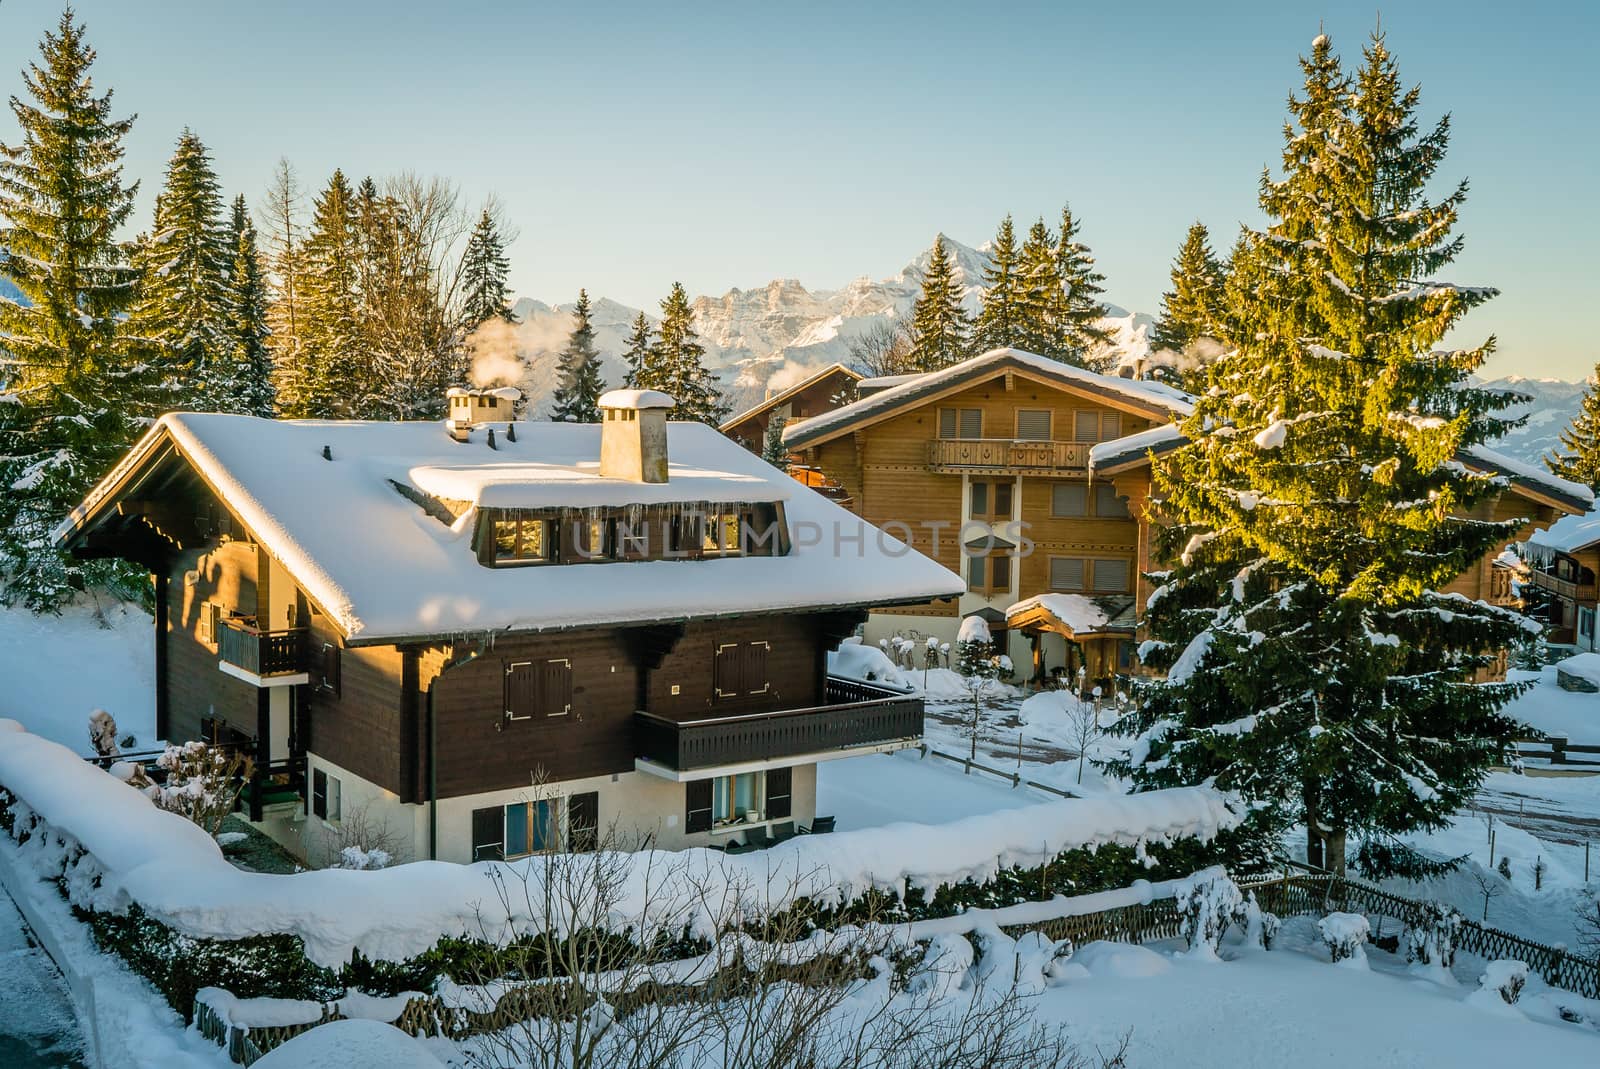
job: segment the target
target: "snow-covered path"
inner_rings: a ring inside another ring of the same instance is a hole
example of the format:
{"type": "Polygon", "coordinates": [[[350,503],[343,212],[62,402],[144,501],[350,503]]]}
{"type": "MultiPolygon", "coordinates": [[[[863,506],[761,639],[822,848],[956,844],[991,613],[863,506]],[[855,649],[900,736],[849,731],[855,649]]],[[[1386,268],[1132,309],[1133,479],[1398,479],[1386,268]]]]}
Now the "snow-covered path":
{"type": "Polygon", "coordinates": [[[22,920],[10,898],[0,890],[0,1065],[10,1069],[81,1069],[83,1042],[63,979],[45,952],[27,942],[22,920]]]}

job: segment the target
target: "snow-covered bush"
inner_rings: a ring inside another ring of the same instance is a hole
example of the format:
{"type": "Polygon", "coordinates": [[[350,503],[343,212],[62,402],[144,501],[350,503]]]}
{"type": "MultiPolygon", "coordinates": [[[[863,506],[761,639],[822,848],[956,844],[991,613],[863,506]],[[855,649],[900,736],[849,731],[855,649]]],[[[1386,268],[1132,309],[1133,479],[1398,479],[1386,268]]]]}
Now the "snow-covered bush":
{"type": "Polygon", "coordinates": [[[1037,930],[1021,935],[1015,942],[1016,964],[1016,987],[1023,993],[1041,992],[1052,982],[1058,983],[1065,979],[1066,966],[1075,949],[1072,939],[1053,940],[1037,930]]]}
{"type": "Polygon", "coordinates": [[[343,869],[383,869],[409,858],[404,841],[379,817],[374,817],[366,805],[347,808],[338,824],[317,825],[309,821],[306,826],[307,835],[320,833],[322,840],[320,855],[312,844],[307,844],[310,853],[327,859],[327,867],[343,869]]]}
{"type": "Polygon", "coordinates": [[[912,994],[933,1001],[940,1001],[954,994],[962,987],[973,964],[975,956],[972,944],[964,935],[949,933],[936,936],[924,948],[921,961],[912,971],[908,987],[912,994]]]}
{"type": "Polygon", "coordinates": [[[1339,912],[1334,912],[1317,921],[1318,930],[1329,949],[1332,962],[1336,964],[1347,963],[1352,967],[1365,968],[1367,963],[1364,946],[1370,934],[1370,923],[1364,915],[1339,912]]]}
{"type": "Polygon", "coordinates": [[[253,764],[250,758],[237,750],[216,748],[200,741],[189,741],[180,746],[168,745],[155,764],[167,773],[164,783],[151,786],[145,790],[158,807],[185,817],[215,836],[227,814],[231,813],[244,783],[251,775],[253,764]]]}
{"type": "Polygon", "coordinates": [[[91,714],[88,721],[88,733],[91,744],[96,754],[102,757],[119,757],[121,752],[117,742],[118,728],[112,715],[103,709],[95,709],[91,714]]]}
{"type": "Polygon", "coordinates": [[[1453,965],[1456,947],[1464,918],[1460,912],[1443,903],[1431,902],[1423,904],[1423,916],[1419,922],[1406,929],[1403,938],[1408,961],[1446,969],[1453,965]]]}
{"type": "Polygon", "coordinates": [[[1242,928],[1244,932],[1246,946],[1270,951],[1281,926],[1281,922],[1277,915],[1261,909],[1257,901],[1254,891],[1250,891],[1241,905],[1236,910],[1232,919],[1234,923],[1242,928]]]}
{"type": "Polygon", "coordinates": [[[1494,990],[1507,1005],[1516,1004],[1526,983],[1530,967],[1524,962],[1511,959],[1499,959],[1489,963],[1480,979],[1480,989],[1487,991],[1494,990]]]}
{"type": "Polygon", "coordinates": [[[1194,883],[1177,894],[1175,902],[1180,918],[1180,933],[1189,944],[1189,956],[1202,960],[1217,960],[1217,949],[1231,919],[1243,904],[1243,896],[1235,883],[1226,876],[1194,883]]]}
{"type": "Polygon", "coordinates": [[[392,861],[390,854],[382,849],[364,850],[358,846],[351,845],[342,848],[338,861],[330,867],[357,870],[388,868],[392,861]]]}

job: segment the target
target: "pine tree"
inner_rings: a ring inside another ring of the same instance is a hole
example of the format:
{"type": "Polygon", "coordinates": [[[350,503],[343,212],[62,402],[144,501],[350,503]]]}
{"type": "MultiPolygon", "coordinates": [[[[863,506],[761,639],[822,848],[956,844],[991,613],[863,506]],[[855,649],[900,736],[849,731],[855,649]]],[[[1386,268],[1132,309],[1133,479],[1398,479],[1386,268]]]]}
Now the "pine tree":
{"type": "Polygon", "coordinates": [[[1158,461],[1156,475],[1173,522],[1165,550],[1179,562],[1151,597],[1144,661],[1167,676],[1143,688],[1143,704],[1130,723],[1142,736],[1120,768],[1144,787],[1209,780],[1266,804],[1257,816],[1265,832],[1304,821],[1309,861],[1342,871],[1347,836],[1360,837],[1369,870],[1416,867],[1392,836],[1446,824],[1506,752],[1520,727],[1501,711],[1525,684],[1472,682],[1523,631],[1525,620],[1514,612],[1439,593],[1455,576],[1516,535],[1517,522],[1476,518],[1472,509],[1500,492],[1496,477],[1452,462],[1457,451],[1504,434],[1505,396],[1474,388],[1468,381],[1493,344],[1440,355],[1434,348],[1461,317],[1495,291],[1424,281],[1450,265],[1462,243],[1451,234],[1465,196],[1464,183],[1435,202],[1426,193],[1448,144],[1448,120],[1419,135],[1417,89],[1404,89],[1381,36],[1375,36],[1353,82],[1320,36],[1304,66],[1305,95],[1292,99],[1281,180],[1264,177],[1260,201],[1270,224],[1249,242],[1255,291],[1232,313],[1243,325],[1236,348],[1208,369],[1209,386],[1182,427],[1189,444],[1158,461]]]}
{"type": "Polygon", "coordinates": [[[1065,206],[1054,252],[1061,286],[1060,306],[1053,318],[1056,340],[1052,351],[1046,354],[1076,366],[1100,368],[1107,362],[1100,352],[1112,341],[1111,335],[1099,324],[1108,312],[1101,298],[1105,276],[1096,270],[1094,258],[1088,247],[1078,240],[1079,222],[1065,206]]]}
{"type": "Polygon", "coordinates": [[[971,319],[963,306],[961,292],[954,279],[954,263],[944,244],[944,235],[938,234],[922,282],[922,291],[914,306],[911,330],[912,336],[910,363],[916,371],[934,371],[958,362],[968,355],[971,331],[971,319]]]}
{"type": "Polygon", "coordinates": [[[1062,287],[1055,251],[1055,238],[1041,217],[1031,226],[1019,253],[1019,318],[1016,347],[1037,355],[1054,355],[1057,349],[1054,319],[1059,307],[1062,287]]]}
{"type": "Polygon", "coordinates": [[[787,422],[785,418],[775,415],[770,418],[763,442],[762,459],[768,463],[781,469],[786,469],[790,461],[790,452],[783,442],[783,433],[787,422]]]}
{"type": "Polygon", "coordinates": [[[298,418],[355,418],[367,412],[371,384],[361,346],[360,280],[362,259],[362,243],[353,193],[341,170],[336,170],[315,202],[310,231],[302,249],[299,299],[300,345],[293,358],[298,362],[293,379],[298,387],[283,402],[286,416],[298,418]]]}
{"type": "Polygon", "coordinates": [[[989,267],[985,271],[986,286],[982,306],[973,333],[973,348],[979,352],[1019,345],[1022,337],[1021,321],[1022,280],[1012,217],[1008,214],[1001,223],[993,244],[989,267]]]}
{"type": "Polygon", "coordinates": [[[723,400],[715,378],[703,363],[705,351],[692,326],[693,312],[682,284],[675,282],[669,296],[661,302],[662,318],[657,338],[651,346],[636,378],[636,388],[660,390],[675,398],[674,417],[685,420],[696,420],[715,426],[725,419],[730,409],[723,400]]]}
{"type": "Polygon", "coordinates": [[[654,341],[654,332],[644,312],[640,311],[634,321],[621,358],[625,369],[623,387],[630,389],[640,388],[640,378],[644,375],[654,341]]]}
{"type": "Polygon", "coordinates": [[[27,100],[13,96],[9,102],[20,129],[21,142],[0,145],[0,268],[23,295],[26,303],[0,298],[0,520],[0,598],[40,611],[57,609],[76,587],[99,584],[126,596],[138,596],[144,574],[116,561],[67,561],[54,550],[50,532],[164,406],[163,368],[127,342],[119,323],[134,299],[135,276],[129,265],[130,247],[116,238],[131,213],[136,185],[122,184],[123,141],[134,120],[112,118],[110,91],[96,97],[90,70],[96,55],[69,8],[40,42],[41,60],[23,72],[27,100]]]}
{"type": "Polygon", "coordinates": [[[563,422],[594,423],[601,421],[597,401],[604,391],[600,356],[595,344],[590,305],[586,290],[581,289],[574,313],[574,328],[565,347],[559,356],[558,384],[553,396],[551,420],[563,422]]]}
{"type": "Polygon", "coordinates": [[[491,318],[514,323],[509,304],[508,277],[509,263],[504,250],[504,241],[488,209],[484,209],[470,234],[462,262],[462,285],[465,295],[462,314],[463,324],[469,332],[491,318]]]}
{"type": "Polygon", "coordinates": [[[1563,450],[1549,455],[1545,458],[1546,465],[1553,474],[1600,490],[1600,391],[1595,384],[1600,381],[1600,366],[1582,399],[1580,410],[1570,426],[1559,434],[1563,450]]]}
{"type": "Polygon", "coordinates": [[[230,227],[233,255],[228,283],[230,303],[229,334],[236,392],[230,402],[230,410],[266,418],[274,414],[276,403],[273,379],[273,359],[266,343],[270,333],[267,323],[268,294],[257,243],[257,235],[244,198],[241,194],[234,200],[230,227]]]}
{"type": "Polygon", "coordinates": [[[153,231],[140,245],[134,262],[139,274],[138,296],[127,329],[162,353],[166,363],[186,386],[181,407],[206,411],[229,411],[237,394],[229,328],[231,302],[228,284],[233,257],[223,219],[220,187],[205,146],[193,132],[185,128],[167,168],[164,187],[156,199],[153,231]]]}
{"type": "Polygon", "coordinates": [[[1188,352],[1203,338],[1218,340],[1223,336],[1221,324],[1225,282],[1223,271],[1210,246],[1208,232],[1203,223],[1196,222],[1189,229],[1173,264],[1171,275],[1172,289],[1164,293],[1160,315],[1150,340],[1153,348],[1182,354],[1188,352]]]}

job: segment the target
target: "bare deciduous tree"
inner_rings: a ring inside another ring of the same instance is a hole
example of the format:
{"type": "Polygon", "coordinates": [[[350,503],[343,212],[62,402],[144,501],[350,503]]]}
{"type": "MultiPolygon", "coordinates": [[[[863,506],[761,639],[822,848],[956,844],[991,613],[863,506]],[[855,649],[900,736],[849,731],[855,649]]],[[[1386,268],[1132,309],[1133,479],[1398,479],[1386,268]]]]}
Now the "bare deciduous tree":
{"type": "Polygon", "coordinates": [[[913,370],[910,363],[911,336],[907,320],[898,314],[876,320],[861,333],[849,341],[847,363],[856,370],[871,377],[905,374],[913,370]]]}

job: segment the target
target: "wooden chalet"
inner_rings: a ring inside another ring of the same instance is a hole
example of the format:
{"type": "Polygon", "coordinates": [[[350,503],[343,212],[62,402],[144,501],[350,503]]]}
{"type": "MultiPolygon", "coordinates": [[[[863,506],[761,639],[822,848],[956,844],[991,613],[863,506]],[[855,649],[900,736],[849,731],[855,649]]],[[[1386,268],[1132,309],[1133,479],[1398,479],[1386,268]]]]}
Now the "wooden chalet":
{"type": "Polygon", "coordinates": [[[157,733],[170,741],[205,739],[248,747],[260,771],[246,792],[251,818],[317,864],[354,813],[383,826],[411,857],[466,861],[593,845],[602,833],[663,848],[738,843],[813,820],[818,761],[915,745],[923,732],[921,700],[828,675],[828,653],[879,605],[918,604],[959,593],[959,579],[758,460],[707,425],[666,421],[672,399],[651,391],[615,391],[603,397],[601,425],[505,422],[506,406],[489,391],[454,391],[446,423],[274,421],[234,415],[170,414],[162,418],[57,531],[58,544],[81,557],[119,556],[147,567],[154,578],[157,733]]]}
{"type": "Polygon", "coordinates": [[[731,417],[721,425],[720,430],[752,452],[762,454],[769,427],[774,419],[785,423],[802,420],[834,409],[854,398],[856,387],[862,376],[842,363],[834,363],[816,371],[792,386],[781,391],[771,392],[762,401],[731,417]]]}
{"type": "Polygon", "coordinates": [[[1582,652],[1600,651],[1596,633],[1597,611],[1600,607],[1596,578],[1600,571],[1600,512],[1585,515],[1564,517],[1546,530],[1534,534],[1528,542],[1529,580],[1535,589],[1536,610],[1548,626],[1547,638],[1553,645],[1570,646],[1582,652]]]}

